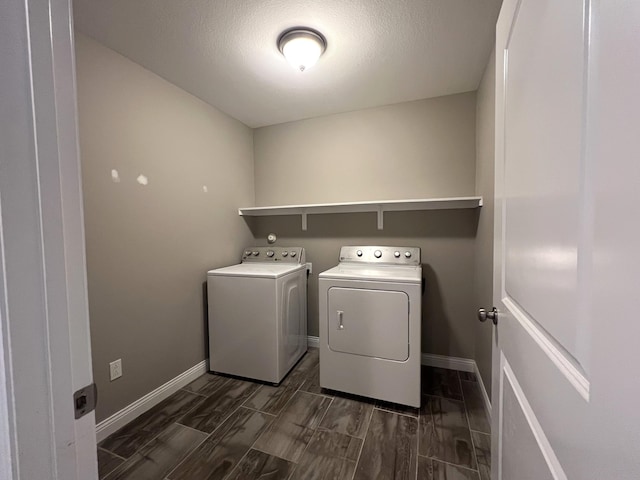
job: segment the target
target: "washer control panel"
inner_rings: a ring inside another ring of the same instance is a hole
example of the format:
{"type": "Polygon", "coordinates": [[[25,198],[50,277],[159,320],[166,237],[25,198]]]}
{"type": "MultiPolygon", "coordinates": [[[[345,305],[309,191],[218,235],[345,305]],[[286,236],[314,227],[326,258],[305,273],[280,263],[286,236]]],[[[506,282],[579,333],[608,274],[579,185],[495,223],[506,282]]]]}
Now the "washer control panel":
{"type": "Polygon", "coordinates": [[[349,262],[368,263],[383,264],[419,266],[421,261],[421,253],[419,247],[403,247],[381,246],[342,246],[340,252],[340,262],[349,262]]]}
{"type": "Polygon", "coordinates": [[[304,264],[305,262],[305,252],[303,247],[283,247],[269,246],[267,247],[248,247],[244,249],[242,257],[242,262],[278,262],[304,264]]]}

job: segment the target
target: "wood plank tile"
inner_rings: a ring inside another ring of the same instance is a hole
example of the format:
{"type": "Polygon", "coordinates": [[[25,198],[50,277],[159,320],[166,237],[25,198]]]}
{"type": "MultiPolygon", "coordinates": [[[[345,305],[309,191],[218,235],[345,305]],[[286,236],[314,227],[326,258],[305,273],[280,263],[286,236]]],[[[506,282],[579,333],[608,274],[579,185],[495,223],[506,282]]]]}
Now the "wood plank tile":
{"type": "Polygon", "coordinates": [[[456,400],[463,400],[463,396],[457,371],[435,367],[423,366],[421,371],[422,375],[422,385],[423,393],[430,395],[439,396],[456,400]]]}
{"type": "Polygon", "coordinates": [[[475,469],[476,463],[469,429],[463,402],[447,399],[440,397],[426,396],[423,405],[420,416],[420,437],[419,441],[420,449],[420,455],[440,460],[457,465],[475,469]]]}
{"type": "Polygon", "coordinates": [[[338,433],[324,430],[317,430],[299,462],[292,476],[292,480],[351,480],[353,475],[363,440],[338,433]]]}
{"type": "Polygon", "coordinates": [[[281,381],[281,386],[288,386],[297,389],[304,383],[306,379],[314,373],[315,369],[319,368],[319,350],[316,348],[309,348],[306,354],[286,377],[281,381]]]}
{"type": "Polygon", "coordinates": [[[376,404],[376,408],[394,413],[398,413],[411,416],[418,418],[420,412],[419,408],[387,402],[378,400],[376,404]]]}
{"type": "Polygon", "coordinates": [[[297,462],[308,444],[315,430],[330,404],[331,399],[326,397],[298,391],[294,395],[280,415],[260,437],[254,446],[254,448],[290,461],[297,462]]]}
{"type": "Polygon", "coordinates": [[[347,398],[340,396],[336,396],[327,411],[325,416],[320,424],[320,428],[325,429],[359,438],[364,438],[368,424],[374,405],[372,402],[367,402],[351,398],[347,398]]]}
{"type": "Polygon", "coordinates": [[[433,480],[433,463],[432,459],[422,456],[418,456],[417,480],[433,480]]]}
{"type": "Polygon", "coordinates": [[[490,435],[480,433],[471,431],[471,434],[474,446],[481,480],[491,480],[491,439],[490,435]]]}
{"type": "Polygon", "coordinates": [[[418,471],[417,480],[479,480],[478,474],[476,471],[444,463],[424,457],[420,456],[418,458],[418,471]]]}
{"type": "Polygon", "coordinates": [[[226,377],[210,373],[206,373],[189,384],[182,388],[185,390],[202,395],[208,396],[214,392],[228,381],[230,377],[226,377]]]}
{"type": "Polygon", "coordinates": [[[274,417],[262,413],[239,407],[216,431],[195,450],[172,472],[167,477],[172,480],[220,480],[226,477],[242,459],[256,439],[269,425],[274,417]]]}
{"type": "Polygon", "coordinates": [[[324,389],[320,387],[319,380],[319,368],[315,368],[309,375],[304,382],[300,388],[300,390],[312,393],[318,394],[322,394],[330,396],[330,393],[324,389]]]}
{"type": "Polygon", "coordinates": [[[149,410],[101,442],[99,446],[122,457],[127,458],[133,455],[136,451],[155,437],[178,418],[182,416],[205,398],[184,390],[180,390],[149,410]]]}
{"type": "Polygon", "coordinates": [[[165,431],[146,445],[110,475],[106,480],[155,480],[163,478],[192,450],[206,438],[206,434],[175,423],[168,427],[165,431]]]}
{"type": "Polygon", "coordinates": [[[459,376],[461,381],[469,381],[476,382],[477,378],[475,374],[471,372],[458,371],[459,376]]]}
{"type": "Polygon", "coordinates": [[[261,385],[260,387],[249,399],[245,401],[244,406],[270,414],[274,415],[278,415],[289,401],[296,391],[295,388],[280,386],[281,387],[276,387],[268,385],[261,385]]]}
{"type": "Polygon", "coordinates": [[[98,448],[97,453],[98,468],[99,478],[101,480],[123,463],[124,461],[123,459],[105,450],[98,448]]]}
{"type": "Polygon", "coordinates": [[[248,453],[227,479],[228,480],[260,480],[264,479],[275,480],[289,480],[295,467],[295,464],[274,456],[252,449],[248,453]]]}
{"type": "Polygon", "coordinates": [[[253,394],[260,386],[259,384],[230,378],[222,386],[212,393],[209,397],[194,408],[184,416],[179,419],[177,423],[208,433],[213,432],[222,422],[226,418],[239,406],[253,394]]]}
{"type": "Polygon", "coordinates": [[[354,477],[354,480],[386,479],[411,480],[415,479],[417,466],[417,440],[418,420],[411,417],[375,409],[370,424],[354,477]]]}
{"type": "Polygon", "coordinates": [[[489,434],[491,430],[490,427],[490,422],[485,409],[483,397],[479,384],[476,382],[461,381],[466,408],[468,415],[470,428],[473,430],[489,434]]]}

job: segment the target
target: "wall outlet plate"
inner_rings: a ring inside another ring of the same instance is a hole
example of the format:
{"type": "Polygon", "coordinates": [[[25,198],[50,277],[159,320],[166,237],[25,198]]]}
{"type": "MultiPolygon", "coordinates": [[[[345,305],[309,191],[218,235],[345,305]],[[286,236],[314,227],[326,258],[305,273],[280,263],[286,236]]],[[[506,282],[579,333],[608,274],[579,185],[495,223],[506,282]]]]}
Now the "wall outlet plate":
{"type": "Polygon", "coordinates": [[[122,376],[122,362],[120,358],[109,364],[110,370],[110,380],[112,381],[122,376]]]}

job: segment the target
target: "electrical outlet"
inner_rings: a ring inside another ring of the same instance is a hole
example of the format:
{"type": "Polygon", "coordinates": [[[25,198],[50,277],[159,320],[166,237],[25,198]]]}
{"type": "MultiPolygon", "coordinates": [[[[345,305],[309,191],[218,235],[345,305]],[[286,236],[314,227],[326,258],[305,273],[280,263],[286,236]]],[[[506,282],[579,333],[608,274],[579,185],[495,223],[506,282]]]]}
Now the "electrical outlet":
{"type": "Polygon", "coordinates": [[[120,358],[109,364],[110,368],[110,380],[113,381],[118,378],[122,376],[122,362],[120,358]]]}

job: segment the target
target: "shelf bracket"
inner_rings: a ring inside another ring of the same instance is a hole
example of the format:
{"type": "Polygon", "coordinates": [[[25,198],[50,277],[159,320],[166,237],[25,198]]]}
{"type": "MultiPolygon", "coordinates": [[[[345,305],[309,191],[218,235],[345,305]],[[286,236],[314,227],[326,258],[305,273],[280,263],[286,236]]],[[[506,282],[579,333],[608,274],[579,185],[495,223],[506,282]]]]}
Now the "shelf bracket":
{"type": "Polygon", "coordinates": [[[301,213],[302,225],[302,231],[307,231],[307,215],[306,211],[304,211],[301,213]]]}
{"type": "Polygon", "coordinates": [[[383,208],[380,204],[377,207],[377,229],[379,230],[383,230],[383,208]]]}

